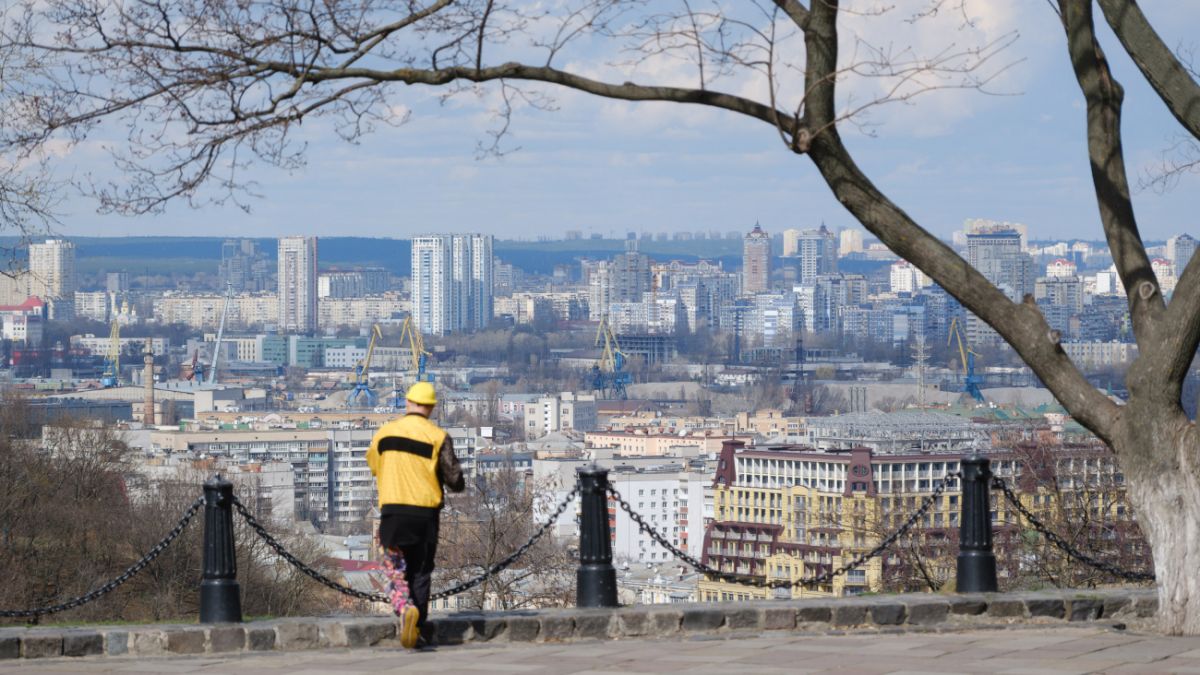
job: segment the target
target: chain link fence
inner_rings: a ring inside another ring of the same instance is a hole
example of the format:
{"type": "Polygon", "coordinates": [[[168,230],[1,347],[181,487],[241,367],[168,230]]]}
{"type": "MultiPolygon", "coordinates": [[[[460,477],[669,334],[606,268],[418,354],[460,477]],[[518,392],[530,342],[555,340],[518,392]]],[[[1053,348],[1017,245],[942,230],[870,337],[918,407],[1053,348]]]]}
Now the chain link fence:
{"type": "Polygon", "coordinates": [[[812,587],[828,583],[838,576],[857,568],[883,553],[908,532],[928,511],[938,500],[952,481],[961,475],[953,471],[940,479],[931,494],[925,498],[919,508],[902,523],[897,530],[885,538],[875,547],[839,567],[819,574],[813,577],[790,580],[770,580],[765,575],[761,578],[730,573],[707,565],[674,545],[660,532],[644,520],[619,493],[616,489],[609,486],[608,490],[623,511],[627,513],[640,529],[677,558],[685,562],[696,570],[718,580],[761,588],[783,588],[812,587]]]}
{"type": "Polygon", "coordinates": [[[32,618],[35,624],[40,617],[73,609],[93,601],[113,591],[134,577],[165,551],[184,530],[201,507],[205,506],[205,498],[201,496],[195,500],[172,529],[149,551],[120,575],[92,591],[58,604],[22,610],[0,610],[0,618],[32,618]]]}
{"type": "Polygon", "coordinates": [[[1153,581],[1155,577],[1154,573],[1129,571],[1121,568],[1114,564],[1097,559],[1082,552],[1052,530],[1034,515],[1022,502],[1005,480],[995,476],[992,481],[992,487],[1001,491],[1006,499],[1017,512],[1040,534],[1069,557],[1089,566],[1116,577],[1131,581],[1153,581]]]}

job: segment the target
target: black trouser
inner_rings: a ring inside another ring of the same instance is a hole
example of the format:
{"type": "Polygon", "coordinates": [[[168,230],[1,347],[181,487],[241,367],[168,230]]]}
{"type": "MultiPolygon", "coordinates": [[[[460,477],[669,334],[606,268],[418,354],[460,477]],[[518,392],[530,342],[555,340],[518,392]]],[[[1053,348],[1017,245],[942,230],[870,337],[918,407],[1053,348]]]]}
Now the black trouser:
{"type": "Polygon", "coordinates": [[[392,549],[399,548],[405,559],[406,570],[405,575],[412,603],[420,611],[419,626],[424,626],[428,615],[428,605],[431,593],[431,578],[434,567],[439,534],[439,514],[437,510],[414,507],[395,507],[386,504],[380,522],[379,535],[381,547],[392,549]]]}

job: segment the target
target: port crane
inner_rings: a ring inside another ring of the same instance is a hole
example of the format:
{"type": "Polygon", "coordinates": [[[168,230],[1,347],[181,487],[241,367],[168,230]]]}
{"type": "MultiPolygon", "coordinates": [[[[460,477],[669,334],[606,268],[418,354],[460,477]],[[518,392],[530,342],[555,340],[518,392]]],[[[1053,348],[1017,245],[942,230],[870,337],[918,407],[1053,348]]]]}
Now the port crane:
{"type": "Polygon", "coordinates": [[[602,347],[601,356],[592,368],[592,389],[603,397],[627,400],[627,386],[632,380],[630,373],[624,371],[626,356],[621,350],[617,337],[611,329],[606,318],[602,317],[598,326],[595,344],[602,347]]]}
{"type": "Polygon", "coordinates": [[[232,283],[228,283],[226,289],[221,318],[219,323],[211,366],[209,366],[207,384],[215,384],[224,330],[231,300],[233,295],[233,288],[232,283]]]}
{"type": "Polygon", "coordinates": [[[978,354],[967,347],[962,336],[962,331],[955,316],[951,321],[947,344],[949,347],[957,338],[957,346],[960,353],[964,377],[962,391],[968,394],[976,401],[980,403],[986,402],[980,387],[984,380],[975,373],[975,359],[978,354]]]}
{"type": "MultiPolygon", "coordinates": [[[[431,382],[435,380],[434,376],[426,371],[428,359],[431,354],[425,348],[422,334],[410,315],[405,320],[401,327],[400,344],[402,348],[407,345],[410,356],[410,371],[413,377],[413,383],[422,381],[431,382]]],[[[394,383],[392,392],[387,401],[389,407],[396,409],[404,408],[405,402],[405,393],[394,383]]]]}
{"type": "Polygon", "coordinates": [[[370,389],[369,370],[377,340],[383,336],[378,324],[373,324],[371,336],[365,357],[355,365],[355,381],[353,387],[346,400],[347,407],[353,407],[361,400],[366,407],[373,408],[376,404],[377,398],[375,393],[370,389]]]}
{"type": "Polygon", "coordinates": [[[104,368],[101,380],[101,385],[106,388],[117,387],[120,383],[120,325],[118,320],[114,318],[111,328],[109,344],[104,363],[104,368]]]}
{"type": "Polygon", "coordinates": [[[204,365],[199,362],[199,349],[195,349],[193,353],[190,365],[190,369],[185,372],[184,379],[191,381],[203,382],[205,378],[204,375],[204,365]]]}

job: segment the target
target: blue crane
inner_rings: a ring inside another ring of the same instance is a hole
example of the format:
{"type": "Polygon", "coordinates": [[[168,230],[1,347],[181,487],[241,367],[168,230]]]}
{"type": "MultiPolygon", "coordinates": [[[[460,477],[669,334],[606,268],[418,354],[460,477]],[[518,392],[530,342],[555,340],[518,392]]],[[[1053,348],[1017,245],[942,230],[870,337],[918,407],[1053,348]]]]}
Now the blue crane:
{"type": "Polygon", "coordinates": [[[379,327],[376,323],[372,329],[371,337],[365,357],[355,365],[355,381],[353,387],[346,400],[347,407],[353,407],[361,401],[367,408],[372,408],[376,405],[377,395],[370,389],[369,374],[369,369],[377,339],[383,337],[379,327]]]}
{"type": "Polygon", "coordinates": [[[948,347],[956,337],[963,366],[964,377],[962,391],[968,394],[976,401],[980,403],[986,402],[979,385],[984,384],[984,379],[975,373],[975,358],[977,354],[965,346],[956,316],[952,321],[948,337],[948,347]]]}

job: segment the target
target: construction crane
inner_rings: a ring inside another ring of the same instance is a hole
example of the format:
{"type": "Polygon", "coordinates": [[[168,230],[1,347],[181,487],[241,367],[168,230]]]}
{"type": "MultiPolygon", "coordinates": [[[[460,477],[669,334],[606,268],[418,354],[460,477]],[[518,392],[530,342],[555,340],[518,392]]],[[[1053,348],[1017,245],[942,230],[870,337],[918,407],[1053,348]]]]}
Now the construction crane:
{"type": "Polygon", "coordinates": [[[104,369],[101,380],[102,386],[106,388],[117,387],[120,382],[120,325],[118,320],[114,319],[111,327],[109,347],[104,362],[104,369]]]}
{"type": "Polygon", "coordinates": [[[957,322],[957,317],[953,317],[949,331],[947,345],[950,346],[957,338],[957,344],[961,359],[964,376],[962,392],[969,394],[976,401],[980,403],[986,402],[980,387],[983,382],[983,378],[976,375],[975,370],[975,358],[978,354],[965,346],[961,330],[957,322]]]}
{"type": "Polygon", "coordinates": [[[433,354],[425,350],[423,339],[419,329],[413,321],[411,317],[407,317],[402,327],[400,342],[401,348],[407,343],[411,357],[411,370],[414,374],[416,382],[422,381],[433,382],[435,378],[432,374],[426,372],[427,358],[433,354]]]}
{"type": "Polygon", "coordinates": [[[207,383],[211,385],[215,383],[224,331],[230,303],[233,293],[233,287],[231,282],[227,284],[225,297],[214,348],[214,353],[211,365],[209,370],[207,383]]]}
{"type": "MultiPolygon", "coordinates": [[[[400,347],[408,347],[410,358],[409,370],[412,374],[413,382],[432,382],[436,379],[433,374],[427,372],[428,357],[433,355],[425,349],[422,334],[411,316],[405,318],[401,331],[400,340],[400,347]]],[[[405,393],[393,374],[393,389],[386,402],[388,407],[398,410],[405,406],[405,393]]]]}
{"type": "Polygon", "coordinates": [[[600,396],[627,400],[627,385],[631,383],[631,374],[624,371],[627,356],[621,351],[618,339],[609,326],[606,318],[602,317],[598,327],[595,344],[602,347],[601,356],[593,366],[592,387],[600,396]]]}
{"type": "Polygon", "coordinates": [[[377,398],[375,393],[370,389],[369,370],[377,339],[382,338],[381,330],[376,323],[372,328],[371,338],[364,359],[358,362],[355,367],[355,380],[354,385],[346,401],[347,407],[354,407],[360,398],[367,408],[373,408],[376,404],[377,398]]]}
{"type": "Polygon", "coordinates": [[[184,376],[185,380],[192,381],[198,379],[198,381],[203,382],[204,380],[204,366],[199,361],[199,349],[195,349],[192,358],[189,368],[184,376]]]}

